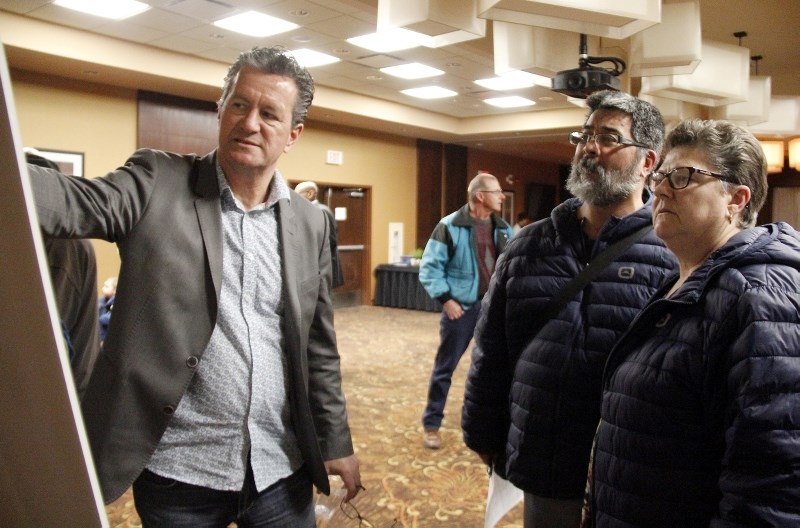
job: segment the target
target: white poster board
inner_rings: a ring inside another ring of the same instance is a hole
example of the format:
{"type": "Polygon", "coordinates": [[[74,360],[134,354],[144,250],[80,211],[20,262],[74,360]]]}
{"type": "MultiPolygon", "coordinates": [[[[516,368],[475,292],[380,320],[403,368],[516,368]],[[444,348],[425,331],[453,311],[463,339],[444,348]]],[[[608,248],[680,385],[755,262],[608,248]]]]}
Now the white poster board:
{"type": "Polygon", "coordinates": [[[15,108],[4,50],[0,47],[0,160],[0,230],[0,377],[0,519],[0,526],[19,527],[58,526],[91,528],[108,526],[73,383],[50,282],[43,244],[39,231],[18,128],[15,108]]]}

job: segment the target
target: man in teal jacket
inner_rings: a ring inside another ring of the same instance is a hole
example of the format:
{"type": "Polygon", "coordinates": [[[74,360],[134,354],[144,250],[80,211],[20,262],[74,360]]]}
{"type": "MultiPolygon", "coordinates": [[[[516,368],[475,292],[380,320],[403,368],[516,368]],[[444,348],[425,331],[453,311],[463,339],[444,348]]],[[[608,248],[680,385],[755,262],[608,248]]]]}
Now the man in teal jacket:
{"type": "Polygon", "coordinates": [[[421,283],[431,297],[441,302],[443,308],[440,326],[441,341],[436,355],[429,385],[427,404],[422,419],[424,431],[424,445],[432,450],[441,447],[439,431],[444,415],[444,409],[453,374],[472,337],[480,312],[480,300],[487,289],[497,258],[513,233],[511,227],[499,216],[505,197],[497,179],[489,173],[479,173],[468,185],[468,203],[438,222],[424,251],[419,274],[421,283]]]}

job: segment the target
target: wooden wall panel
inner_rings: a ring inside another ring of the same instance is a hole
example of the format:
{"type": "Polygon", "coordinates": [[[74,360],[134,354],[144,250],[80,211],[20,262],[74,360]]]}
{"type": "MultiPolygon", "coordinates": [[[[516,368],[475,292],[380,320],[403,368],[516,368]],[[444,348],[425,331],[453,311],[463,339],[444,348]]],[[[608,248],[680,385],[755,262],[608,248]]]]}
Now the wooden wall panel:
{"type": "Polygon", "coordinates": [[[467,200],[467,190],[468,184],[474,175],[467,175],[467,147],[449,144],[444,144],[444,208],[443,215],[449,214],[463,206],[467,200]]]}
{"type": "Polygon", "coordinates": [[[442,174],[443,160],[442,143],[419,139],[417,143],[417,222],[416,247],[424,248],[433,230],[443,215],[442,210],[442,174]]]}
{"type": "Polygon", "coordinates": [[[150,148],[186,154],[195,154],[204,155],[212,151],[218,143],[216,104],[212,103],[143,91],[138,92],[138,113],[137,144],[138,148],[150,148]]]}

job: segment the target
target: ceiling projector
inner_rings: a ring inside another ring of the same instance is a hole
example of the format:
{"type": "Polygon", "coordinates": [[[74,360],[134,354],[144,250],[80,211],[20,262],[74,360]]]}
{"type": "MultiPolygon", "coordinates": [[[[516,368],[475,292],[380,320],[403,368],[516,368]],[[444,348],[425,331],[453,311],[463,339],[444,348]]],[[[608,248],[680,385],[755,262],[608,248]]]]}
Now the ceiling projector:
{"type": "Polygon", "coordinates": [[[620,84],[620,80],[607,70],[600,68],[593,68],[589,67],[560,71],[552,78],[551,85],[552,90],[566,95],[570,97],[586,99],[592,92],[608,89],[619,90],[620,84]]]}
{"type": "Polygon", "coordinates": [[[608,56],[594,57],[588,55],[588,43],[586,34],[580,34],[579,49],[579,68],[557,72],[551,81],[551,89],[569,97],[585,99],[594,92],[602,90],[619,90],[620,82],[617,77],[625,71],[626,65],[623,59],[608,56]],[[601,64],[607,62],[614,64],[614,68],[603,68],[592,66],[594,64],[601,64]]]}

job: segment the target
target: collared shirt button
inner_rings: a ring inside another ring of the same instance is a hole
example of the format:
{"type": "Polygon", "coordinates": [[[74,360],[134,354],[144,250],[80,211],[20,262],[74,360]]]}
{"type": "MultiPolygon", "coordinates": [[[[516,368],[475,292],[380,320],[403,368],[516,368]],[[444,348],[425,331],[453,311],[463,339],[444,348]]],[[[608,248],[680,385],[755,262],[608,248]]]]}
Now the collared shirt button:
{"type": "Polygon", "coordinates": [[[175,407],[170,405],[168,405],[163,407],[163,412],[168,415],[173,415],[175,411],[175,407]]]}
{"type": "Polygon", "coordinates": [[[195,368],[199,365],[199,361],[198,357],[194,356],[190,356],[186,361],[186,365],[190,368],[195,368]]]}

